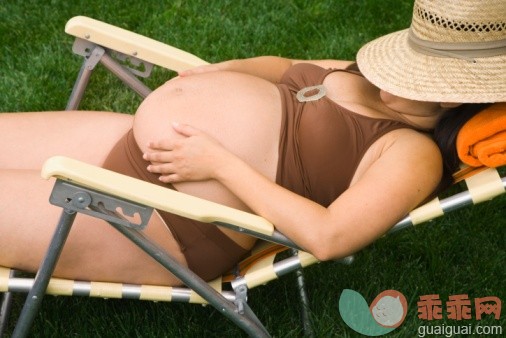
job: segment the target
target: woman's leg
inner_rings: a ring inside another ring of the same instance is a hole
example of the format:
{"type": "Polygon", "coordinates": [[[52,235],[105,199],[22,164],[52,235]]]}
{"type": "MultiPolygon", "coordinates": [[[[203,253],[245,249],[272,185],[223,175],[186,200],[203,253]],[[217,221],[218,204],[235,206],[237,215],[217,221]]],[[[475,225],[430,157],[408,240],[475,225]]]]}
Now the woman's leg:
{"type": "MultiPolygon", "coordinates": [[[[132,127],[133,116],[117,113],[95,112],[44,112],[40,113],[4,113],[0,115],[0,265],[31,271],[35,271],[38,267],[54,231],[61,209],[49,204],[48,199],[54,181],[45,181],[40,178],[40,169],[46,159],[55,155],[64,155],[96,165],[102,165],[110,151],[120,138],[132,127]]],[[[177,279],[166,271],[157,263],[132,244],[104,221],[80,214],[77,217],[57,267],[56,276],[86,280],[117,281],[135,283],[152,283],[173,285],[177,283],[177,279]]],[[[145,233],[149,237],[153,238],[183,264],[186,262],[177,243],[168,229],[156,213],[150,221],[145,233]]]]}
{"type": "Polygon", "coordinates": [[[61,112],[12,113],[0,113],[0,169],[28,169],[39,170],[46,159],[55,155],[64,155],[96,165],[101,165],[111,149],[115,144],[132,126],[133,116],[117,113],[103,112],[63,111],[61,112]]]}
{"type": "MultiPolygon", "coordinates": [[[[28,271],[36,271],[47,248],[62,209],[49,204],[48,197],[54,182],[42,180],[38,171],[28,170],[14,170],[0,169],[0,265],[28,271]]],[[[55,275],[59,277],[86,280],[173,285],[177,284],[177,279],[169,273],[150,257],[144,253],[104,221],[78,213],[58,264],[55,275]]],[[[144,233],[173,254],[178,261],[185,265],[186,263],[178,245],[167,228],[155,213],[144,233]]]]}

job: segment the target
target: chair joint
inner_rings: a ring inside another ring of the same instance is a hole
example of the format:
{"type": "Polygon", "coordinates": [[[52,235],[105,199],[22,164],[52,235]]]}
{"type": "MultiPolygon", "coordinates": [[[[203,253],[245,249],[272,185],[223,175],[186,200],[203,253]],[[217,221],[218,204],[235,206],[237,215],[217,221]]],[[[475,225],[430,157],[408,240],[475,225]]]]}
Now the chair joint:
{"type": "Polygon", "coordinates": [[[95,67],[100,61],[105,52],[104,48],[101,47],[95,44],[82,39],[76,38],[72,48],[73,52],[78,55],[82,56],[86,59],[85,64],[85,69],[92,71],[95,67]]]}
{"type": "MultiPolygon", "coordinates": [[[[236,282],[239,280],[237,279],[232,283],[231,284],[236,296],[234,302],[237,307],[237,312],[242,315],[244,314],[247,303],[248,296],[247,295],[248,291],[248,287],[244,281],[240,282],[242,281],[236,282]]],[[[242,278],[239,279],[242,280],[242,278]]]]}
{"type": "Polygon", "coordinates": [[[86,66],[88,70],[93,70],[100,61],[105,53],[117,62],[123,67],[129,70],[133,74],[140,77],[147,78],[150,76],[154,65],[136,57],[137,52],[132,52],[133,55],[128,55],[115,50],[109,49],[98,45],[94,43],[80,38],[76,38],[72,48],[73,52],[77,55],[83,56],[86,60],[86,66]]]}
{"type": "Polygon", "coordinates": [[[50,203],[68,210],[78,212],[134,229],[139,230],[143,230],[147,225],[153,211],[153,208],[145,206],[89,189],[80,186],[73,183],[57,179],[50,197],[50,203]]]}

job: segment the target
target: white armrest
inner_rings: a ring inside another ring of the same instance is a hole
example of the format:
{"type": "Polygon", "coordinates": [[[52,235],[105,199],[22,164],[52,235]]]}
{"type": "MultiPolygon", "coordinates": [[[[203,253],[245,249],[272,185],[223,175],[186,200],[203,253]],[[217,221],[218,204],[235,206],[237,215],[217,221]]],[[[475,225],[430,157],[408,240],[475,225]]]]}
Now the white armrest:
{"type": "Polygon", "coordinates": [[[206,222],[222,222],[234,225],[269,236],[274,233],[274,226],[262,217],[212,202],[133,178],[62,156],[56,156],[47,160],[42,169],[41,175],[45,180],[52,177],[73,182],[79,185],[106,193],[161,210],[199,221],[206,222]]]}
{"type": "Polygon", "coordinates": [[[66,33],[99,45],[148,62],[166,68],[176,71],[180,71],[209,63],[192,54],[160,42],[132,32],[100,21],[83,16],[77,16],[70,19],[67,23],[65,29],[66,33]]]}

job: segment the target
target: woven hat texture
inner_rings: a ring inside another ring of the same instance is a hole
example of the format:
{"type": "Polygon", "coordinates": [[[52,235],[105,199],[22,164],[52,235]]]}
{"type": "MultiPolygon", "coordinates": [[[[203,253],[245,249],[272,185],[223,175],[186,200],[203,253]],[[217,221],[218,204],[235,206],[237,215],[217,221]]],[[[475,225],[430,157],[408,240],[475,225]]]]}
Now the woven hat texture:
{"type": "Polygon", "coordinates": [[[372,41],[360,49],[357,55],[358,66],[366,78],[380,88],[394,95],[414,100],[440,102],[482,103],[487,102],[506,102],[506,0],[415,0],[411,28],[389,34],[372,41]]]}

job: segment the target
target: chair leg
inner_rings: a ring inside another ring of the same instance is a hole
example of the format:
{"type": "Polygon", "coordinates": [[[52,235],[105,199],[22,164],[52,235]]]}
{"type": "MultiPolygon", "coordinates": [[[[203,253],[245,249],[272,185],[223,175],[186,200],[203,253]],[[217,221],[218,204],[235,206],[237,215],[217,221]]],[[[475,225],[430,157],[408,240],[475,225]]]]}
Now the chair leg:
{"type": "MultiPolygon", "coordinates": [[[[90,44],[84,41],[77,39],[74,45],[74,50],[80,51],[75,53],[84,56],[84,60],[70,96],[65,110],[77,110],[83,97],[93,71],[98,63],[101,63],[127,85],[142,97],[144,98],[151,93],[151,89],[145,85],[133,75],[130,71],[123,67],[110,56],[105,51],[101,46],[90,44]]],[[[146,74],[141,76],[149,76],[150,71],[146,74]]]]}
{"type": "Polygon", "coordinates": [[[182,281],[187,286],[192,289],[205,299],[216,309],[223,315],[233,322],[251,337],[259,338],[263,337],[267,338],[271,336],[256,317],[248,306],[244,306],[244,312],[240,313],[234,303],[227,300],[219,293],[211,287],[193,272],[187,268],[182,266],[175,261],[173,257],[151,242],[143,235],[141,231],[117,224],[113,222],[109,222],[112,226],[158,262],[182,281]]]}
{"type": "MultiPolygon", "coordinates": [[[[257,338],[270,336],[266,329],[248,309],[241,314],[234,303],[230,301],[186,267],[182,266],[169,254],[146,238],[142,232],[142,228],[137,225],[123,224],[125,219],[108,209],[108,207],[115,211],[114,205],[101,203],[102,194],[64,182],[57,180],[50,198],[50,203],[64,208],[49,247],[38,271],[33,285],[28,295],[11,338],[23,338],[27,336],[40,306],[51,276],[69,233],[77,212],[87,213],[108,221],[112,226],[172,273],[188,286],[205,299],[223,315],[229,319],[251,336],[257,338]]],[[[125,211],[127,215],[133,215],[140,206],[141,217],[145,212],[145,208],[138,205],[129,204],[125,211]]],[[[125,201],[117,199],[116,202],[125,205],[125,201]]],[[[111,198],[106,201],[111,202],[115,198],[111,198]]]]}
{"type": "Polygon", "coordinates": [[[112,57],[105,53],[100,60],[103,65],[123,82],[143,98],[147,97],[152,91],[152,90],[134,76],[131,72],[127,70],[115,61],[112,57]]]}
{"type": "Polygon", "coordinates": [[[303,274],[302,269],[298,269],[296,272],[298,288],[299,293],[301,301],[301,311],[302,319],[303,323],[304,333],[306,337],[315,337],[311,322],[310,313],[309,299],[306,291],[305,282],[303,274]]]}
{"type": "Polygon", "coordinates": [[[65,110],[76,110],[81,102],[85,90],[88,84],[92,73],[95,67],[98,63],[105,52],[103,48],[96,46],[91,52],[89,56],[85,58],[81,67],[80,71],[76,80],[65,110]]]}
{"type": "MultiPolygon", "coordinates": [[[[12,292],[5,292],[2,296],[2,300],[0,304],[0,338],[3,337],[6,331],[10,314],[11,310],[12,303],[13,297],[14,296],[12,292]]],[[[13,278],[15,275],[15,271],[11,269],[10,276],[8,277],[13,278]]]]}
{"type": "Polygon", "coordinates": [[[70,210],[64,209],[62,213],[58,224],[45,257],[36,275],[34,283],[27,297],[11,338],[22,338],[27,336],[39,309],[50,279],[69,233],[74,220],[76,216],[76,212],[70,210]]]}
{"type": "MultiPolygon", "coordinates": [[[[312,326],[310,315],[310,309],[309,300],[306,287],[302,267],[296,270],[297,285],[301,303],[301,314],[303,325],[304,332],[304,336],[309,337],[315,337],[314,332],[312,326]]],[[[292,249],[292,254],[295,255],[297,254],[297,250],[292,249]]]]}

